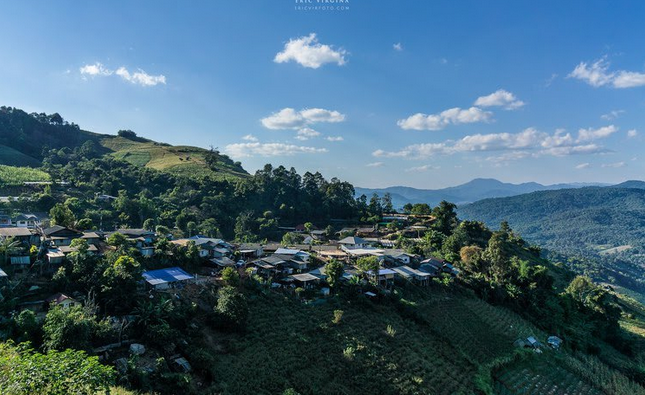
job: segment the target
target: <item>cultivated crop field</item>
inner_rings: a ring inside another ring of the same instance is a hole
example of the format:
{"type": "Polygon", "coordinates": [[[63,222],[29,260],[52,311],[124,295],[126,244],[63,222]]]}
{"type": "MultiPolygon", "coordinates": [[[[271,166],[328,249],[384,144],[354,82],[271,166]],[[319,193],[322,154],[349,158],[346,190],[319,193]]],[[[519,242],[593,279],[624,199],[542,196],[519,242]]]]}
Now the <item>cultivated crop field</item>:
{"type": "MultiPolygon", "coordinates": [[[[533,335],[541,338],[546,336],[512,311],[490,305],[466,294],[447,292],[437,285],[429,289],[409,288],[397,290],[397,297],[374,302],[363,298],[332,298],[321,304],[307,305],[281,293],[272,291],[250,295],[250,321],[244,334],[217,335],[210,346],[217,351],[213,371],[220,379],[212,390],[216,393],[231,393],[278,394],[290,387],[303,394],[345,394],[362,393],[395,394],[473,394],[478,386],[478,377],[503,361],[512,359],[516,352],[513,342],[518,338],[533,335]],[[342,318],[335,320],[335,313],[342,309],[342,318]]],[[[518,367],[511,365],[496,369],[496,389],[506,394],[525,393],[513,391],[538,384],[547,389],[543,376],[554,369],[550,363],[526,364],[518,367]],[[512,384],[506,390],[501,384],[500,378],[512,384]]],[[[548,380],[556,382],[561,379],[574,383],[585,381],[575,369],[564,369],[548,380]]],[[[588,394],[596,394],[594,384],[590,382],[588,394]]]]}

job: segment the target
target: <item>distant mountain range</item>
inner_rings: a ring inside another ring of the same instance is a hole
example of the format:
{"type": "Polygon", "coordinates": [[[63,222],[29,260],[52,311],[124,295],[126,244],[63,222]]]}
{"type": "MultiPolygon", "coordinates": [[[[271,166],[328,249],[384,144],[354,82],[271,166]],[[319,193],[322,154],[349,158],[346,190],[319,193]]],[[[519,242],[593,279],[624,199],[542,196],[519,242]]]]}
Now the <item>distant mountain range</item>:
{"type": "Polygon", "coordinates": [[[478,178],[464,184],[448,188],[432,190],[398,186],[376,189],[355,187],[356,197],[364,194],[369,198],[375,193],[382,197],[385,193],[390,193],[395,208],[400,208],[408,203],[426,203],[432,206],[444,200],[460,205],[466,204],[489,198],[514,196],[539,191],[578,188],[590,186],[606,186],[610,184],[592,183],[579,183],[544,185],[535,182],[531,182],[519,184],[505,183],[495,179],[478,178]]]}

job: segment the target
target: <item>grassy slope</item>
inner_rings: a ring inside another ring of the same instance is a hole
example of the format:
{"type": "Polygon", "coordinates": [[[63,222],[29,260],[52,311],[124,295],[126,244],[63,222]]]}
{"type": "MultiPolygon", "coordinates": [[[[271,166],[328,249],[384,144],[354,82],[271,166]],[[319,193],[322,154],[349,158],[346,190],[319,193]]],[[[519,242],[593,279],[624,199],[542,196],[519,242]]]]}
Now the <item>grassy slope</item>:
{"type": "MultiPolygon", "coordinates": [[[[213,391],[217,393],[231,393],[278,394],[290,386],[303,394],[356,394],[365,393],[394,394],[473,394],[479,377],[486,377],[494,366],[493,376],[498,387],[501,378],[513,377],[519,389],[523,384],[516,379],[520,377],[533,382],[536,376],[542,384],[543,393],[564,394],[561,380],[588,390],[579,394],[599,394],[599,383],[595,383],[576,370],[561,363],[558,358],[573,358],[563,352],[529,356],[537,360],[523,362],[529,369],[518,376],[515,363],[499,364],[513,358],[516,352],[513,343],[517,338],[534,335],[545,341],[546,335],[509,310],[492,306],[470,296],[434,288],[433,290],[404,289],[403,303],[389,302],[375,303],[360,300],[343,300],[315,306],[305,305],[277,293],[256,296],[250,300],[251,314],[248,328],[245,335],[234,334],[222,339],[217,335],[206,333],[205,337],[213,341],[207,347],[219,351],[213,371],[219,379],[213,391]],[[332,323],[334,309],[344,310],[344,316],[339,324],[332,323]],[[388,324],[397,332],[392,337],[386,333],[388,324]]],[[[505,394],[523,393],[510,388],[505,394]]],[[[494,387],[493,379],[489,379],[489,389],[494,387]]]]}
{"type": "Polygon", "coordinates": [[[222,161],[218,164],[216,172],[209,170],[204,161],[204,156],[207,150],[198,147],[182,146],[172,146],[149,141],[134,141],[119,137],[107,137],[100,140],[101,145],[113,152],[112,155],[120,159],[125,160],[137,166],[143,166],[179,175],[203,177],[208,175],[214,178],[239,178],[247,175],[230,163],[222,161]]]}
{"type": "Polygon", "coordinates": [[[43,148],[58,149],[65,147],[73,149],[91,140],[100,154],[110,154],[134,164],[172,173],[178,175],[197,177],[209,176],[217,179],[246,177],[248,174],[227,157],[221,157],[213,171],[204,164],[204,155],[207,151],[199,147],[172,146],[143,139],[135,141],[112,135],[100,134],[82,130],[77,125],[62,123],[53,123],[37,114],[28,114],[21,110],[2,107],[0,111],[0,165],[37,167],[41,165],[43,148]]]}
{"type": "Polygon", "coordinates": [[[0,165],[0,186],[18,186],[23,185],[24,182],[36,182],[49,181],[50,177],[48,174],[42,171],[28,167],[19,167],[0,165]]]}
{"type": "Polygon", "coordinates": [[[0,145],[0,165],[19,166],[31,166],[35,167],[40,166],[41,162],[34,158],[12,148],[4,145],[0,145]]]}

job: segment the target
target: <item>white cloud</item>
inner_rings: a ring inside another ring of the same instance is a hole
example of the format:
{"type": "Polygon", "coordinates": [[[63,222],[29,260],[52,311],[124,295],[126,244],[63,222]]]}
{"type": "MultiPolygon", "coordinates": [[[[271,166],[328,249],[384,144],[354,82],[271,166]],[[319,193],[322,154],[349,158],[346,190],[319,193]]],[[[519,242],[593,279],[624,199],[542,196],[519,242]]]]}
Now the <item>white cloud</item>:
{"type": "Polygon", "coordinates": [[[636,129],[632,129],[627,132],[628,139],[629,138],[634,138],[638,136],[638,133],[636,129]]]}
{"type": "Polygon", "coordinates": [[[304,67],[316,69],[327,63],[335,63],[340,66],[346,63],[345,56],[349,53],[341,48],[336,50],[331,46],[318,43],[315,32],[309,35],[290,40],[284,45],[284,50],[275,55],[274,62],[279,63],[283,63],[291,61],[295,61],[304,67]]]}
{"type": "Polygon", "coordinates": [[[258,156],[268,157],[277,156],[291,156],[297,154],[309,154],[324,153],[328,150],[324,148],[319,148],[280,143],[271,143],[249,142],[247,143],[242,143],[230,144],[226,146],[224,151],[233,158],[242,158],[258,156]]]}
{"type": "Polygon", "coordinates": [[[563,130],[557,130],[553,135],[530,128],[518,133],[501,133],[468,135],[458,140],[448,140],[438,143],[424,143],[411,145],[397,151],[375,150],[372,156],[379,157],[397,157],[415,159],[424,159],[439,155],[450,155],[458,153],[498,151],[513,151],[505,156],[491,157],[490,160],[502,160],[519,159],[523,157],[544,155],[557,156],[564,156],[578,154],[591,154],[609,151],[601,146],[589,142],[607,137],[618,130],[614,125],[598,129],[580,129],[578,138],[574,139],[571,135],[563,130]]]}
{"type": "Polygon", "coordinates": [[[316,137],[320,135],[320,133],[313,129],[306,127],[305,128],[299,129],[297,133],[296,139],[303,141],[316,137]]]}
{"type": "Polygon", "coordinates": [[[394,44],[393,45],[393,49],[397,51],[403,51],[403,47],[401,43],[396,43],[394,44]]]}
{"type": "Polygon", "coordinates": [[[166,77],[163,75],[151,75],[140,69],[134,73],[130,73],[125,67],[121,67],[114,72],[125,80],[130,82],[134,84],[145,86],[155,86],[159,84],[166,84],[166,77]]]}
{"type": "Polygon", "coordinates": [[[623,110],[613,110],[609,112],[609,113],[601,115],[600,119],[606,120],[608,121],[613,120],[619,117],[624,113],[627,111],[623,110]]]}
{"type": "Polygon", "coordinates": [[[587,163],[582,163],[575,166],[575,169],[586,169],[590,167],[591,166],[590,163],[586,162],[587,163]]]}
{"type": "Polygon", "coordinates": [[[621,70],[614,72],[609,71],[610,63],[604,57],[591,64],[586,62],[582,62],[570,73],[568,77],[581,80],[592,86],[597,87],[608,85],[618,88],[630,88],[634,87],[645,86],[645,73],[621,70]]]}
{"type": "Polygon", "coordinates": [[[545,81],[545,87],[550,87],[557,78],[558,76],[558,74],[554,73],[545,81]]]}
{"type": "Polygon", "coordinates": [[[99,62],[95,62],[94,64],[87,64],[79,68],[80,73],[84,75],[97,76],[108,76],[114,73],[110,70],[104,67],[104,65],[99,62]]]}
{"type": "Polygon", "coordinates": [[[413,167],[405,169],[405,172],[424,172],[433,169],[437,169],[439,168],[434,166],[428,165],[422,165],[424,166],[413,167]]]}
{"type": "Polygon", "coordinates": [[[627,88],[645,86],[645,73],[634,72],[624,71],[620,71],[616,76],[613,82],[614,87],[619,88],[627,88]]]}
{"type": "Polygon", "coordinates": [[[293,129],[296,130],[304,128],[308,125],[325,122],[330,123],[336,123],[344,121],[345,115],[337,111],[332,111],[318,108],[306,109],[298,111],[292,108],[285,108],[265,118],[261,119],[261,123],[268,129],[277,130],[293,129]]]}
{"type": "Polygon", "coordinates": [[[166,84],[166,77],[163,75],[151,75],[140,69],[133,73],[130,72],[123,66],[114,71],[107,68],[102,64],[97,62],[93,64],[86,64],[79,69],[81,75],[98,76],[110,76],[114,74],[131,83],[144,86],[154,86],[160,84],[166,84]]]}
{"type": "Polygon", "coordinates": [[[623,161],[619,162],[613,163],[603,164],[602,163],[601,167],[606,168],[621,168],[626,166],[626,163],[623,161]]]}
{"type": "Polygon", "coordinates": [[[489,122],[492,117],[492,113],[480,109],[476,107],[472,107],[468,109],[462,109],[457,107],[449,109],[437,114],[428,115],[420,113],[415,114],[405,119],[401,119],[396,124],[404,130],[429,130],[433,131],[440,130],[451,124],[461,124],[481,122],[489,122]]]}
{"type": "Polygon", "coordinates": [[[618,131],[618,127],[612,125],[607,126],[596,129],[588,128],[590,129],[579,129],[578,134],[577,142],[593,141],[599,139],[605,138],[618,131]]]}
{"type": "Polygon", "coordinates": [[[496,106],[503,107],[508,110],[511,110],[519,108],[525,105],[525,103],[517,98],[514,94],[503,89],[501,89],[489,95],[480,97],[475,101],[474,105],[481,107],[491,107],[496,106]]]}
{"type": "Polygon", "coordinates": [[[330,136],[326,137],[326,140],[331,142],[335,142],[344,141],[344,138],[341,136],[330,136]]]}
{"type": "Polygon", "coordinates": [[[242,140],[254,142],[256,142],[259,140],[256,137],[250,134],[249,134],[242,137],[242,140]]]}
{"type": "Polygon", "coordinates": [[[305,120],[310,123],[327,122],[335,123],[344,121],[345,117],[346,116],[337,111],[331,111],[323,109],[317,108],[313,108],[311,109],[303,109],[300,113],[305,120]]]}
{"type": "Polygon", "coordinates": [[[385,164],[382,162],[374,162],[366,164],[366,167],[381,167],[385,164]]]}

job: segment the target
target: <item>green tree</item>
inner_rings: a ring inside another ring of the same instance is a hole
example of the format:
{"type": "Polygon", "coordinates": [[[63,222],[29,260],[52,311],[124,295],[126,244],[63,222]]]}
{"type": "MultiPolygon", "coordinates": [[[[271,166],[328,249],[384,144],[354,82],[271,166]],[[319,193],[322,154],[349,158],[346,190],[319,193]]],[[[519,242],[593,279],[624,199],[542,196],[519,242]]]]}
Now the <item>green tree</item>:
{"type": "Polygon", "coordinates": [[[21,243],[13,237],[7,237],[0,240],[0,256],[4,265],[8,260],[11,255],[19,253],[22,250],[21,243]]]}
{"type": "Polygon", "coordinates": [[[228,286],[235,287],[239,286],[240,282],[240,276],[238,272],[235,268],[229,267],[227,267],[222,270],[221,275],[222,281],[228,286]]]}
{"type": "Polygon", "coordinates": [[[416,215],[430,215],[432,211],[429,205],[425,203],[418,203],[413,205],[410,211],[411,214],[416,215]]]}
{"type": "Polygon", "coordinates": [[[76,224],[76,228],[81,231],[86,230],[92,229],[94,226],[92,220],[89,218],[83,218],[79,220],[78,220],[76,224]]]}
{"type": "Polygon", "coordinates": [[[306,222],[304,225],[305,231],[310,234],[313,229],[314,229],[314,225],[310,222],[306,222]]]}
{"type": "Polygon", "coordinates": [[[123,234],[119,232],[114,232],[108,237],[107,241],[108,245],[113,246],[119,248],[129,244],[129,241],[127,237],[123,234]]]}
{"type": "Polygon", "coordinates": [[[217,303],[214,309],[224,320],[227,325],[234,327],[241,328],[245,326],[249,313],[249,308],[245,296],[235,288],[230,286],[225,286],[218,291],[217,298],[217,303]]]}
{"type": "Polygon", "coordinates": [[[344,271],[344,267],[343,263],[335,259],[331,259],[330,262],[325,265],[325,273],[327,277],[327,281],[330,287],[334,288],[338,287],[344,271]]]}
{"type": "Polygon", "coordinates": [[[16,339],[21,342],[28,341],[34,343],[40,343],[41,329],[35,313],[31,310],[24,310],[14,318],[14,330],[16,339]]]}
{"type": "Polygon", "coordinates": [[[107,305],[118,310],[127,310],[132,306],[133,302],[132,295],[136,294],[137,284],[140,278],[142,270],[140,265],[136,260],[129,256],[119,256],[114,263],[108,266],[103,273],[101,281],[101,294],[103,299],[107,305]]]}
{"type": "Polygon", "coordinates": [[[369,272],[373,273],[369,277],[371,282],[377,285],[378,279],[378,274],[380,269],[380,265],[378,259],[374,256],[368,256],[366,257],[362,257],[357,260],[356,266],[362,273],[367,274],[369,272]]]}
{"type": "Polygon", "coordinates": [[[436,218],[433,224],[434,228],[446,235],[449,236],[458,225],[457,215],[455,211],[457,206],[453,203],[448,202],[444,200],[439,203],[439,205],[432,210],[432,215],[436,218]]]}
{"type": "Polygon", "coordinates": [[[73,306],[66,309],[60,305],[56,305],[51,308],[47,314],[43,325],[44,339],[44,346],[46,350],[63,350],[69,348],[80,350],[86,350],[90,348],[90,339],[92,334],[92,330],[95,322],[93,317],[81,306],[73,306]]]}
{"type": "Polygon", "coordinates": [[[385,213],[394,213],[395,211],[393,206],[391,194],[388,192],[386,192],[381,199],[382,206],[384,214],[385,213]]]}
{"type": "Polygon", "coordinates": [[[188,232],[189,237],[191,237],[196,234],[197,228],[197,223],[194,221],[188,221],[186,224],[186,229],[188,232]]]}
{"type": "Polygon", "coordinates": [[[110,386],[115,383],[115,374],[113,368],[100,364],[97,357],[89,357],[82,351],[67,350],[60,352],[51,349],[47,354],[41,354],[23,345],[16,347],[10,342],[0,344],[0,393],[9,395],[30,394],[65,395],[81,395],[101,393],[109,393],[110,386]]]}
{"type": "Polygon", "coordinates": [[[152,218],[147,218],[143,223],[143,229],[145,229],[149,231],[153,231],[155,228],[155,220],[152,218]]]}
{"type": "Polygon", "coordinates": [[[285,246],[291,246],[303,243],[305,237],[301,234],[293,232],[289,232],[284,235],[282,239],[281,244],[285,246]]]}
{"type": "Polygon", "coordinates": [[[510,270],[510,262],[504,248],[504,234],[495,231],[490,239],[487,247],[483,255],[484,259],[488,262],[490,270],[490,277],[497,283],[502,283],[504,279],[508,274],[510,270]]]}
{"type": "Polygon", "coordinates": [[[58,225],[70,228],[74,226],[76,219],[74,214],[68,206],[62,203],[56,203],[49,213],[52,226],[53,225],[58,225]]]}

